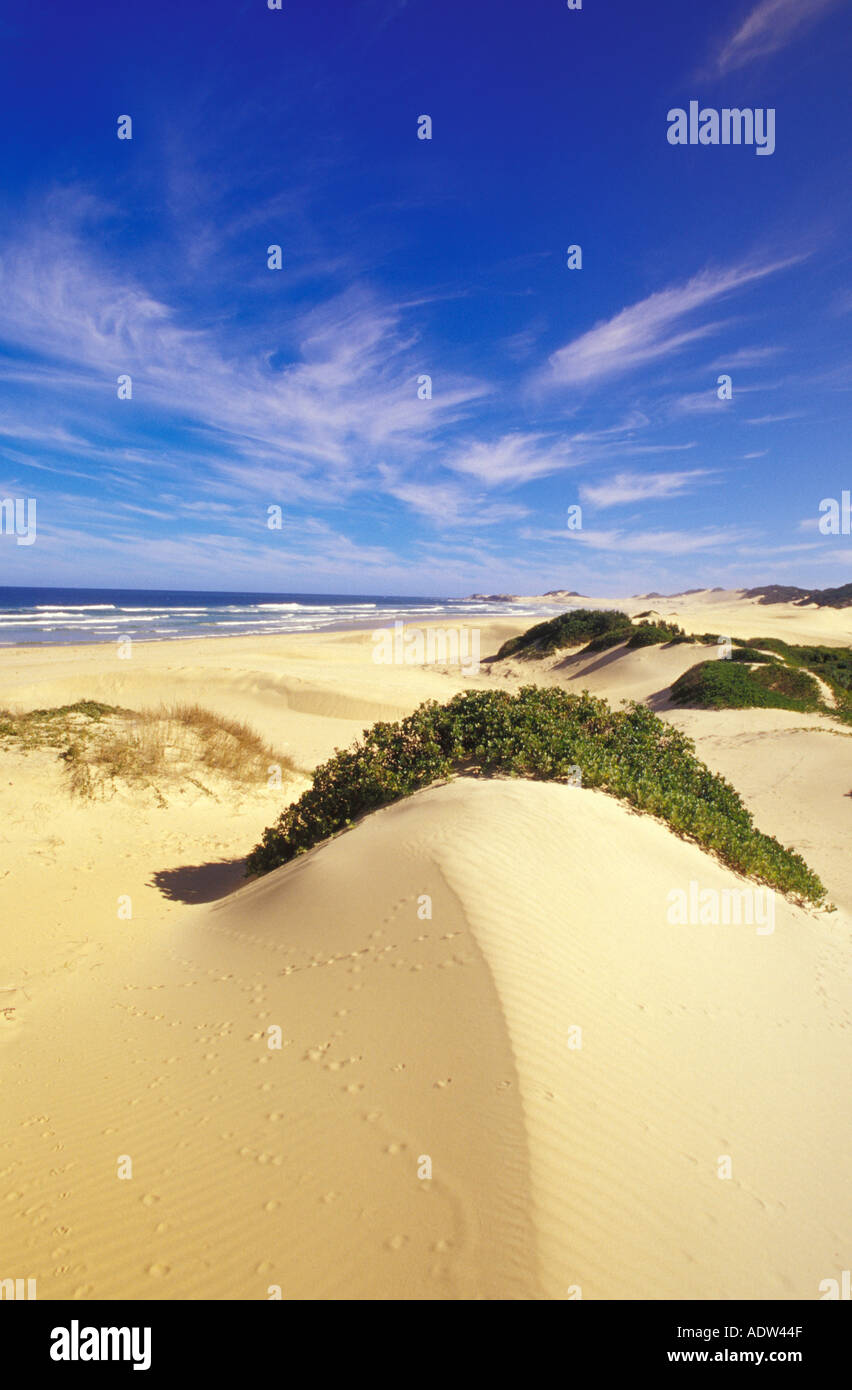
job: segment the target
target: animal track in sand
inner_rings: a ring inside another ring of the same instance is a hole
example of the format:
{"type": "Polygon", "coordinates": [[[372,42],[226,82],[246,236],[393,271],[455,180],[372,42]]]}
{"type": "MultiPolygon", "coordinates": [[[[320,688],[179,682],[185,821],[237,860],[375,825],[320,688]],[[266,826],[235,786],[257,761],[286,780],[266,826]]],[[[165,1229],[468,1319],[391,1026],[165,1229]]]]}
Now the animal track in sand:
{"type": "Polygon", "coordinates": [[[284,1156],[279,1154],[275,1154],[265,1150],[261,1151],[254,1150],[248,1146],[243,1146],[238,1152],[238,1156],[252,1159],[256,1162],[263,1165],[270,1164],[273,1166],[281,1166],[284,1162],[284,1156]]]}
{"type": "Polygon", "coordinates": [[[344,1066],[356,1064],[364,1059],[360,1056],[351,1056],[348,1058],[330,1062],[325,1064],[324,1070],[335,1071],[339,1070],[344,1066]]]}

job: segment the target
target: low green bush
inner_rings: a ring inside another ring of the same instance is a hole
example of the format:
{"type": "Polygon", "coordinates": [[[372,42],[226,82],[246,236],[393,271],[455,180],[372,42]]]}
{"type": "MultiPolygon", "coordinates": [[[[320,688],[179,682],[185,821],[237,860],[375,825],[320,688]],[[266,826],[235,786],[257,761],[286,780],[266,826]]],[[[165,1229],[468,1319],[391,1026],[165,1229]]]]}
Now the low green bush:
{"type": "Polygon", "coordinates": [[[748,644],[778,655],[789,665],[809,671],[824,680],[832,690],[836,703],[833,715],[847,723],[852,723],[852,648],[801,644],[790,644],[775,638],[750,638],[748,644]]]}
{"type": "Polygon", "coordinates": [[[732,786],[697,760],[691,739],[637,702],[615,712],[602,698],[528,685],[513,695],[504,691],[467,691],[443,705],[428,701],[400,723],[376,723],[352,749],[341,751],[315,771],[312,787],[282,813],[248,857],[247,874],[262,874],[283,865],[372,811],[461,772],[474,775],[505,774],[548,780],[574,780],[579,767],[582,786],[599,788],[664,821],[679,835],[695,841],[734,869],[804,901],[821,902],[825,889],[803,859],[754,827],[752,817],[732,786]]]}
{"type": "Polygon", "coordinates": [[[743,661],[717,659],[699,663],[688,670],[672,684],[670,693],[672,700],[679,704],[705,708],[775,707],[801,711],[817,711],[823,708],[819,688],[810,675],[803,671],[789,669],[776,662],[771,662],[752,672],[743,661]]]}
{"type": "Polygon", "coordinates": [[[653,645],[673,645],[693,641],[678,625],[662,621],[642,622],[635,626],[627,642],[627,646],[633,649],[653,645]]]}
{"type": "Polygon", "coordinates": [[[622,633],[629,635],[631,625],[627,615],[619,611],[577,609],[559,615],[552,619],[534,625],[524,633],[505,642],[497,653],[498,661],[512,655],[524,659],[532,659],[548,655],[562,648],[583,645],[592,639],[614,634],[613,642],[623,640],[622,633]]]}
{"type": "Polygon", "coordinates": [[[582,655],[604,651],[623,642],[631,649],[656,644],[693,641],[675,624],[660,620],[632,623],[627,614],[619,610],[614,611],[577,609],[533,626],[524,633],[503,643],[497,654],[498,661],[512,655],[527,660],[543,657],[563,648],[583,646],[582,655]]]}
{"type": "Polygon", "coordinates": [[[754,664],[757,663],[767,663],[776,660],[773,656],[766,652],[747,645],[735,645],[730,656],[730,660],[754,664]]]}

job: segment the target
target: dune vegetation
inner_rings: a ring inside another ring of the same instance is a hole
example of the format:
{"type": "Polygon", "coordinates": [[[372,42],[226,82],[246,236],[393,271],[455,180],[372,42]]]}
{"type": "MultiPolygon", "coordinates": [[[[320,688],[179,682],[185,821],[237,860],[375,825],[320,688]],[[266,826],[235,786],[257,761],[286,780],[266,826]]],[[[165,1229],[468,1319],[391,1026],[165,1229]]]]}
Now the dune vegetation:
{"type": "Polygon", "coordinates": [[[55,748],[65,767],[69,788],[74,794],[85,797],[110,794],[119,782],[152,786],[183,781],[200,786],[199,777],[212,774],[238,784],[266,785],[271,764],[290,770],[289,760],[278,758],[262,738],[246,724],[221,717],[197,704],[174,704],[138,711],[82,699],[74,704],[19,713],[0,711],[0,739],[27,750],[43,747],[55,748]]]}
{"type": "Polygon", "coordinates": [[[603,698],[528,685],[515,693],[482,690],[463,692],[442,705],[430,700],[398,723],[377,722],[352,748],[342,751],[315,770],[312,787],[280,814],[247,859],[247,874],[262,874],[285,864],[375,810],[456,775],[505,775],[578,783],[587,788],[599,788],[644,812],[660,817],[676,834],[694,841],[736,870],[804,901],[822,903],[824,886],[799,855],[759,831],[735,789],[696,758],[693,741],[637,702],[615,712],[603,698]]]}
{"type": "Polygon", "coordinates": [[[748,645],[775,656],[791,668],[806,671],[826,682],[834,696],[835,708],[831,713],[846,722],[852,723],[852,648],[788,643],[778,638],[750,638],[748,645]]]}
{"type": "Polygon", "coordinates": [[[807,672],[792,669],[771,661],[752,670],[743,661],[717,660],[701,662],[690,668],[672,684],[670,698],[676,703],[701,708],[729,708],[770,707],[801,711],[817,712],[823,708],[819,686],[807,672]]]}
{"type": "Polygon", "coordinates": [[[582,647],[580,655],[601,652],[624,642],[631,649],[648,645],[716,640],[689,636],[677,625],[656,617],[652,620],[632,621],[627,614],[619,610],[576,609],[532,626],[524,633],[505,642],[497,652],[497,661],[513,656],[526,661],[544,657],[565,648],[582,647]]]}
{"type": "Polygon", "coordinates": [[[845,648],[793,645],[774,638],[750,638],[746,643],[735,639],[729,660],[713,660],[700,663],[687,670],[671,687],[671,698],[675,703],[701,708],[775,707],[801,712],[822,712],[852,723],[852,650],[845,648]],[[834,704],[827,703],[823,690],[815,677],[827,684],[834,704]]]}

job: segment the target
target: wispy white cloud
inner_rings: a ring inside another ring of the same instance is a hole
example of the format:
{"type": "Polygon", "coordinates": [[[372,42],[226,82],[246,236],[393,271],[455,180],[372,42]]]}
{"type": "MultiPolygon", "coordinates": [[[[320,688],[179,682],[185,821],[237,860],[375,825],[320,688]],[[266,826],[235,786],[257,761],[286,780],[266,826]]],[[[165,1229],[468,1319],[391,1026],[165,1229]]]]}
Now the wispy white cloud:
{"type": "Polygon", "coordinates": [[[546,388],[572,387],[586,388],[672,355],[715,331],[719,325],[711,323],[690,326],[688,321],[696,312],[793,264],[799,257],[776,261],[742,264],[724,269],[702,271],[683,284],[658,291],[597,325],[553,354],[545,371],[536,378],[537,384],[546,388]]]}
{"type": "MultiPolygon", "coordinates": [[[[236,473],[244,486],[267,487],[269,473],[284,467],[309,492],[340,495],[370,482],[377,455],[388,447],[409,458],[430,448],[436,432],[464,419],[471,405],[489,392],[484,382],[446,375],[432,400],[418,400],[417,378],[425,354],[415,325],[404,321],[401,308],[377,300],[367,290],[352,289],[284,319],[286,329],[255,331],[248,348],[226,325],[189,326],[177,310],[96,257],[74,233],[74,216],[65,224],[55,219],[34,225],[0,251],[0,341],[38,357],[39,390],[67,391],[71,369],[77,401],[84,392],[92,413],[108,417],[120,372],[133,377],[133,400],[119,406],[134,423],[152,406],[208,440],[202,463],[209,470],[236,473]]],[[[66,444],[79,449],[84,441],[68,437],[66,444]]],[[[16,431],[21,440],[33,437],[25,429],[16,431]]]]}
{"type": "Polygon", "coordinates": [[[707,478],[711,470],[696,469],[687,471],[664,473],[621,473],[612,478],[598,484],[580,486],[581,500],[602,508],[649,500],[664,499],[681,495],[694,489],[697,480],[707,478]]]}
{"type": "Polygon", "coordinates": [[[673,417],[702,414],[708,414],[730,410],[731,402],[719,398],[717,394],[718,387],[715,383],[702,391],[687,393],[670,402],[668,408],[669,414],[673,417]]]}
{"type": "Polygon", "coordinates": [[[760,0],[723,44],[715,60],[715,72],[720,75],[736,70],[760,58],[771,55],[785,47],[804,31],[840,4],[842,0],[760,0]]]}
{"type": "Polygon", "coordinates": [[[744,423],[752,425],[764,425],[784,422],[795,419],[801,418],[804,412],[793,412],[770,414],[758,417],[747,418],[744,423]]]}
{"type": "Polygon", "coordinates": [[[760,365],[785,349],[779,346],[766,346],[764,347],[744,347],[734,350],[726,356],[720,357],[710,364],[709,370],[730,370],[741,367],[746,368],[752,366],[760,365]]]}
{"type": "Polygon", "coordinates": [[[686,532],[678,531],[627,531],[617,528],[605,530],[586,529],[560,532],[538,532],[532,529],[522,531],[522,536],[530,540],[569,540],[572,544],[595,551],[639,554],[679,556],[723,549],[747,540],[753,533],[745,528],[723,527],[686,532]]]}
{"type": "Polygon", "coordinates": [[[569,441],[535,433],[509,433],[492,442],[474,441],[446,458],[445,465],[454,471],[474,478],[487,485],[519,485],[575,465],[569,441]]]}
{"type": "Polygon", "coordinates": [[[448,528],[489,526],[521,519],[528,515],[528,508],[519,504],[490,503],[478,492],[452,482],[407,479],[397,471],[387,466],[380,466],[380,473],[384,492],[402,502],[437,525],[448,528]]]}

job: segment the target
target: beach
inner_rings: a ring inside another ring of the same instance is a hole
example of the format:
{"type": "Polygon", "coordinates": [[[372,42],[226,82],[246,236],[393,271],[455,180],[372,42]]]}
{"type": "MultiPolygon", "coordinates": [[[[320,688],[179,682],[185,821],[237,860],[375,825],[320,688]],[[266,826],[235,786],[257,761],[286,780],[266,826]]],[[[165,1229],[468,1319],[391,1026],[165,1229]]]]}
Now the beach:
{"type": "MultiPolygon", "coordinates": [[[[849,1266],[852,1024],[852,873],[848,853],[852,792],[852,729],[822,712],[674,708],[667,688],[699,658],[691,645],[612,651],[571,664],[489,660],[537,619],[506,614],[457,621],[479,635],[480,668],[376,661],[371,629],[136,642],[128,660],[107,644],[0,649],[0,706],[18,712],[96,701],[136,711],[182,701],[251,726],[276,754],[282,777],[237,786],[201,773],[148,790],[118,784],[107,797],[74,798],[55,748],[4,745],[0,798],[4,950],[0,980],[2,1269],[37,1281],[39,1299],[810,1299],[849,1266]],[[516,690],[528,681],[642,703],[694,739],[698,757],[735,786],[762,830],[797,850],[824,881],[832,911],[775,896],[771,931],[746,923],[671,923],[667,896],[694,883],[720,895],[747,882],[709,853],[598,789],[505,777],[460,777],[388,806],[273,873],[246,882],[243,861],[281,809],[309,787],[312,770],[373,726],[468,689],[516,690]]],[[[692,632],[849,646],[850,611],[745,600],[734,591],[610,601],[634,617],[650,610],[692,632]]]]}

